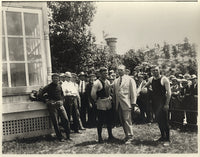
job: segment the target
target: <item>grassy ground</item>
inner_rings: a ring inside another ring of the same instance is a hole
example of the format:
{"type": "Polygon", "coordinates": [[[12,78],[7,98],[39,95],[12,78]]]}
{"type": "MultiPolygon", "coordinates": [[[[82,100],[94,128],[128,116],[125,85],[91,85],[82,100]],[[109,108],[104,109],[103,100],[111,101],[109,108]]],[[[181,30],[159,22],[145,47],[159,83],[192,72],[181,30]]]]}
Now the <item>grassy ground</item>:
{"type": "Polygon", "coordinates": [[[111,142],[107,141],[107,131],[104,127],[103,132],[104,143],[100,144],[97,143],[97,133],[96,128],[87,129],[80,134],[71,133],[71,137],[74,141],[69,141],[61,142],[57,141],[55,137],[48,138],[46,137],[34,138],[30,139],[7,142],[3,142],[2,147],[3,154],[138,154],[143,153],[147,154],[160,153],[197,153],[197,132],[183,132],[177,129],[171,129],[171,142],[170,146],[163,146],[163,143],[154,142],[152,139],[159,138],[159,131],[156,124],[147,125],[149,124],[144,124],[142,125],[134,125],[133,128],[134,132],[134,136],[131,144],[124,144],[122,140],[124,137],[124,133],[121,127],[113,128],[113,134],[118,140],[111,142]]]}

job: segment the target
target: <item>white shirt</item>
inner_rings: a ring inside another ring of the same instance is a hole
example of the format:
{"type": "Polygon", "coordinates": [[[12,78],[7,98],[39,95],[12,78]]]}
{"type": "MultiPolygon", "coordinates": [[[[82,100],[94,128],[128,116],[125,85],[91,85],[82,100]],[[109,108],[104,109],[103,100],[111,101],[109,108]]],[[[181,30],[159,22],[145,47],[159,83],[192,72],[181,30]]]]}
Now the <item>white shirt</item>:
{"type": "Polygon", "coordinates": [[[70,81],[68,82],[69,81],[64,81],[61,86],[63,91],[64,96],[77,96],[78,90],[77,92],[77,87],[75,87],[74,83],[70,81]]]}
{"type": "Polygon", "coordinates": [[[85,93],[85,81],[80,80],[79,84],[79,88],[78,89],[79,93],[85,93]]]}

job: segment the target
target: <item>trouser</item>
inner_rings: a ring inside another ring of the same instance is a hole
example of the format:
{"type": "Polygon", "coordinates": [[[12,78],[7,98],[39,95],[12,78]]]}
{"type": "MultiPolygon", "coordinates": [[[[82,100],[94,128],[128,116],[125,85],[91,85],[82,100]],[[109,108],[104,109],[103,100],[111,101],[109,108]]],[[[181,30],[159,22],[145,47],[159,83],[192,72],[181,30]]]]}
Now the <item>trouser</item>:
{"type": "Polygon", "coordinates": [[[87,122],[89,127],[93,127],[96,126],[96,109],[94,104],[91,104],[93,105],[89,108],[88,113],[88,121],[87,122]]]}
{"type": "Polygon", "coordinates": [[[191,96],[189,98],[190,101],[188,101],[186,112],[186,117],[188,125],[189,124],[197,124],[197,113],[198,109],[197,111],[198,102],[197,97],[191,96]],[[187,111],[188,110],[190,111],[187,111]]]}
{"type": "Polygon", "coordinates": [[[151,94],[148,90],[146,104],[146,108],[147,122],[151,122],[153,120],[153,116],[152,105],[151,98],[151,94]]]}
{"type": "Polygon", "coordinates": [[[174,96],[172,95],[170,102],[171,116],[171,121],[180,122],[178,123],[183,123],[184,116],[184,112],[178,110],[183,109],[181,106],[182,104],[180,99],[176,96],[174,96]],[[174,108],[175,110],[175,111],[173,110],[174,108]]]}
{"type": "Polygon", "coordinates": [[[164,110],[163,108],[164,102],[162,99],[161,97],[161,99],[157,98],[155,101],[155,98],[153,102],[154,108],[156,119],[157,122],[161,133],[161,137],[168,139],[170,139],[169,121],[168,120],[168,110],[164,110]]]}
{"type": "Polygon", "coordinates": [[[106,124],[107,126],[108,136],[111,137],[112,137],[112,122],[111,117],[112,119],[111,114],[112,116],[112,112],[111,108],[110,110],[98,110],[97,108],[97,126],[98,138],[101,139],[102,137],[101,132],[102,134],[102,130],[103,124],[106,124]]]}
{"type": "Polygon", "coordinates": [[[72,129],[76,132],[78,132],[79,124],[79,119],[80,115],[79,113],[77,101],[77,97],[73,96],[65,96],[65,101],[64,106],[68,115],[69,119],[70,122],[71,120],[71,116],[73,120],[73,128],[70,129],[72,129]]]}
{"type": "Polygon", "coordinates": [[[60,140],[62,137],[61,131],[60,131],[59,127],[58,116],[60,117],[66,134],[67,139],[68,138],[70,138],[70,129],[68,117],[66,113],[65,109],[63,105],[63,101],[57,101],[51,100],[47,102],[47,104],[49,112],[54,128],[56,135],[60,140]]]}
{"type": "Polygon", "coordinates": [[[127,110],[122,110],[122,109],[119,103],[118,113],[119,111],[119,118],[124,131],[126,137],[128,137],[133,135],[132,124],[131,109],[127,110]]]}
{"type": "Polygon", "coordinates": [[[137,99],[137,103],[140,109],[140,119],[143,123],[145,119],[145,102],[144,102],[142,97],[140,95],[137,99]]]}
{"type": "Polygon", "coordinates": [[[86,127],[86,118],[88,107],[87,101],[87,97],[85,93],[82,94],[80,93],[81,102],[80,113],[81,120],[84,127],[86,127]]]}

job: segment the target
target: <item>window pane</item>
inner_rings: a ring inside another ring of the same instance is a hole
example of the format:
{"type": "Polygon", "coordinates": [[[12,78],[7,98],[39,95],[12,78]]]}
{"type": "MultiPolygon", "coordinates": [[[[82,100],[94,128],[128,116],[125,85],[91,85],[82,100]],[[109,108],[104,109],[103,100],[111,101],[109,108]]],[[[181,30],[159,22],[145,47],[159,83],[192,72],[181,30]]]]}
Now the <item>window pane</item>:
{"type": "Polygon", "coordinates": [[[42,63],[29,63],[28,65],[29,77],[29,81],[30,85],[41,85],[43,81],[42,82],[42,77],[43,73],[42,72],[42,63]]]}
{"type": "Polygon", "coordinates": [[[41,47],[40,40],[34,39],[26,39],[26,44],[27,56],[28,60],[41,60],[41,47]]]}
{"type": "Polygon", "coordinates": [[[8,38],[8,42],[9,54],[10,61],[24,61],[24,54],[23,43],[23,39],[21,38],[8,38]]]}
{"type": "Polygon", "coordinates": [[[2,60],[5,61],[6,61],[6,55],[5,42],[5,38],[3,36],[2,41],[2,60]]]}
{"type": "Polygon", "coordinates": [[[23,63],[12,63],[10,64],[11,76],[11,83],[12,87],[20,86],[24,86],[26,85],[25,70],[25,64],[23,63]]]}
{"type": "Polygon", "coordinates": [[[5,34],[4,31],[4,22],[3,11],[2,12],[2,34],[4,35],[5,34]]]}
{"type": "Polygon", "coordinates": [[[39,29],[38,14],[28,13],[24,13],[25,29],[25,34],[29,36],[39,36],[40,34],[39,29]]]}
{"type": "Polygon", "coordinates": [[[7,64],[5,63],[3,64],[2,65],[2,87],[8,87],[8,77],[7,68],[7,64]]]}
{"type": "Polygon", "coordinates": [[[6,15],[7,27],[7,31],[8,33],[6,34],[11,35],[22,35],[22,26],[21,13],[17,12],[10,12],[6,11],[6,15]]]}

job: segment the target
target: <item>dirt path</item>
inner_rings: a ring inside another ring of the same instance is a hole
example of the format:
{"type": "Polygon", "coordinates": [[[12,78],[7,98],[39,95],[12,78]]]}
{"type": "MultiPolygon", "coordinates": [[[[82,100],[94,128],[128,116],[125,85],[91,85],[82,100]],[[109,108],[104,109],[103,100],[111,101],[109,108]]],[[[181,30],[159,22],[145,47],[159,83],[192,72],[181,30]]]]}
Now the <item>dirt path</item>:
{"type": "Polygon", "coordinates": [[[159,137],[159,131],[156,124],[147,125],[149,124],[144,124],[142,125],[133,125],[134,135],[133,140],[131,144],[126,145],[121,141],[124,137],[123,131],[121,127],[115,128],[113,130],[113,135],[119,139],[111,143],[111,142],[107,141],[107,131],[104,127],[103,132],[104,143],[100,144],[97,143],[97,133],[96,128],[87,129],[80,134],[76,134],[72,133],[71,135],[72,141],[59,142],[54,138],[48,138],[44,137],[29,139],[18,141],[4,142],[2,146],[2,150],[4,154],[103,154],[101,153],[108,154],[138,154],[143,153],[147,154],[158,153],[197,153],[197,132],[182,132],[179,130],[171,130],[171,142],[170,146],[163,146],[163,143],[157,143],[152,140],[159,137]]]}

